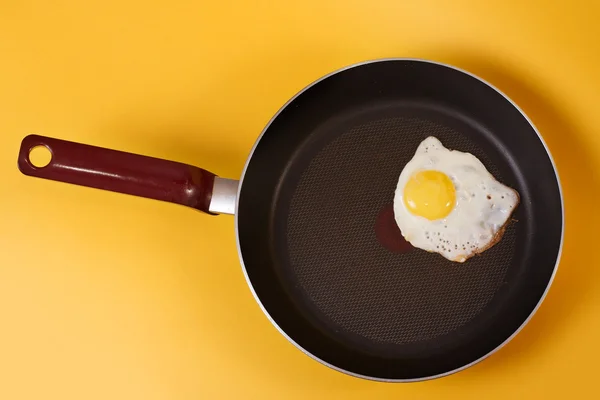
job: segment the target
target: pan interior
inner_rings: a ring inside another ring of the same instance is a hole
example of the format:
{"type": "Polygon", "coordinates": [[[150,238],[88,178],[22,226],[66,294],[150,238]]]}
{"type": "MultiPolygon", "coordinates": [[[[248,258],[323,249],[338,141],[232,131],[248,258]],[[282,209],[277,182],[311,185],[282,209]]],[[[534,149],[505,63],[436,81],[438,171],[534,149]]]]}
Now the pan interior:
{"type": "Polygon", "coordinates": [[[236,218],[240,252],[248,280],[257,298],[272,322],[303,351],[345,372],[381,379],[418,379],[455,371],[489,354],[519,329],[537,306],[553,276],[562,238],[562,203],[553,165],[539,136],[521,112],[493,88],[467,74],[439,64],[407,60],[393,60],[366,64],[332,75],[301,93],[273,119],[255,148],[243,176],[236,218]],[[399,175],[421,141],[428,136],[435,136],[448,148],[473,153],[499,181],[518,190],[522,200],[502,240],[492,248],[460,265],[418,249],[405,253],[391,252],[379,243],[374,230],[378,214],[392,202],[399,175]]]}

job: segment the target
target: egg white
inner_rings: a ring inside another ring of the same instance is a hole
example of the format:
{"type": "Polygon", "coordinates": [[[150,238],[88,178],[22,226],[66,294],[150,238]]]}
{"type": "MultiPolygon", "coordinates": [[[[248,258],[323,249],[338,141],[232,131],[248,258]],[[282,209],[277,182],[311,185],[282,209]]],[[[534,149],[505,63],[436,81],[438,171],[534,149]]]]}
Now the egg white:
{"type": "Polygon", "coordinates": [[[415,247],[431,252],[437,252],[452,261],[463,262],[473,255],[484,251],[496,243],[511,215],[519,203],[519,195],[517,191],[497,181],[487,170],[480,160],[471,154],[445,148],[436,137],[428,137],[418,147],[412,159],[404,168],[400,175],[394,198],[394,214],[396,222],[404,238],[415,247]],[[437,170],[447,175],[453,183],[456,193],[456,201],[454,207],[448,216],[442,219],[432,220],[412,214],[406,207],[403,200],[405,186],[412,175],[423,170],[437,170]]]}

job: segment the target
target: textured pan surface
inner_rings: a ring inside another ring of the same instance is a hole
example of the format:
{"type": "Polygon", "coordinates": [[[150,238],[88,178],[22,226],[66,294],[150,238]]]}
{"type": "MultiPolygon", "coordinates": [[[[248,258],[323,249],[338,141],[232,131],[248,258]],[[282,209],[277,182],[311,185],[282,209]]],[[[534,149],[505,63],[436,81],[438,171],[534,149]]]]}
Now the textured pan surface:
{"type": "Polygon", "coordinates": [[[482,311],[506,281],[506,276],[515,255],[517,232],[526,237],[527,224],[511,223],[499,244],[462,264],[451,262],[436,254],[415,249],[406,253],[391,252],[381,245],[375,234],[375,223],[381,210],[392,203],[399,174],[413,155],[420,142],[429,136],[436,136],[448,148],[469,152],[478,157],[498,180],[518,188],[518,181],[508,166],[510,161],[502,158],[502,149],[496,149],[489,143],[481,144],[485,134],[478,131],[478,127],[453,115],[451,111],[413,104],[395,104],[391,103],[343,115],[324,125],[296,154],[282,190],[294,185],[291,198],[282,197],[278,213],[288,216],[285,226],[286,270],[282,271],[295,298],[303,298],[296,303],[314,317],[318,323],[347,343],[384,354],[412,352],[418,342],[426,343],[440,337],[449,342],[482,311]]]}
{"type": "Polygon", "coordinates": [[[287,243],[291,268],[304,293],[325,318],[348,333],[383,343],[402,344],[430,339],[450,333],[472,320],[487,304],[501,285],[514,255],[517,224],[511,225],[499,245],[463,264],[453,263],[438,255],[416,249],[405,254],[393,253],[382,247],[375,236],[374,225],[379,212],[386,205],[392,203],[399,172],[412,157],[419,143],[428,136],[436,136],[446,146],[475,154],[496,178],[502,181],[503,177],[485,152],[466,136],[451,128],[425,119],[404,117],[380,119],[358,125],[341,134],[317,153],[303,173],[292,198],[287,221],[287,243]]]}

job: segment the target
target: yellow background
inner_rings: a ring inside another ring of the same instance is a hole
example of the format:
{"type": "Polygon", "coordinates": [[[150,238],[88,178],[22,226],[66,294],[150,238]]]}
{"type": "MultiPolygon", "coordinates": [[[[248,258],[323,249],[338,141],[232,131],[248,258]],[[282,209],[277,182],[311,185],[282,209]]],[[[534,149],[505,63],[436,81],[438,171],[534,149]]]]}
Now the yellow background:
{"type": "Polygon", "coordinates": [[[300,1],[148,1],[0,0],[0,395],[0,399],[210,399],[425,398],[466,399],[578,397],[577,390],[596,389],[600,331],[600,253],[597,245],[600,154],[599,68],[600,48],[599,7],[585,0],[558,6],[536,1],[505,1],[492,5],[482,1],[312,0],[300,1]],[[306,84],[335,69],[362,60],[392,56],[429,58],[466,68],[497,85],[521,105],[541,131],[557,162],[565,193],[567,226],[563,260],[549,296],[532,321],[513,342],[484,362],[451,377],[415,384],[385,384],[355,379],[321,366],[290,345],[267,321],[252,298],[238,263],[232,216],[210,217],[178,206],[25,177],[17,171],[16,158],[21,138],[32,132],[201,165],[225,177],[238,178],[253,141],[276,110],[306,84]]]}

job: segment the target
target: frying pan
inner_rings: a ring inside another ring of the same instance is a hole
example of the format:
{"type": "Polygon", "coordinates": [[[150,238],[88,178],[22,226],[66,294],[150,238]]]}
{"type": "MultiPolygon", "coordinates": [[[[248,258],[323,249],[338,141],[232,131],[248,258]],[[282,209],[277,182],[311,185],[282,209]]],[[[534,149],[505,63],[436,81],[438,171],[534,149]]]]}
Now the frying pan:
{"type": "Polygon", "coordinates": [[[239,256],[251,291],[271,323],[296,347],[322,364],[357,377],[394,382],[416,381],[447,375],[473,365],[500,348],[520,331],[541,304],[555,275],[562,247],[564,218],[561,186],[549,151],[530,120],[511,100],[489,84],[467,72],[448,65],[417,59],[386,59],[362,63],[339,70],[309,85],[280,109],[261,134],[249,156],[240,181],[221,178],[199,167],[40,136],[28,136],[23,140],[18,161],[19,169],[28,175],[182,204],[211,214],[234,213],[239,256]],[[519,191],[521,202],[500,243],[462,264],[450,262],[441,256],[416,249],[404,242],[394,222],[391,204],[399,175],[421,141],[428,136],[436,136],[446,147],[474,154],[499,181],[519,191]],[[43,169],[33,166],[28,153],[38,145],[49,148],[53,159],[43,169]]]}

